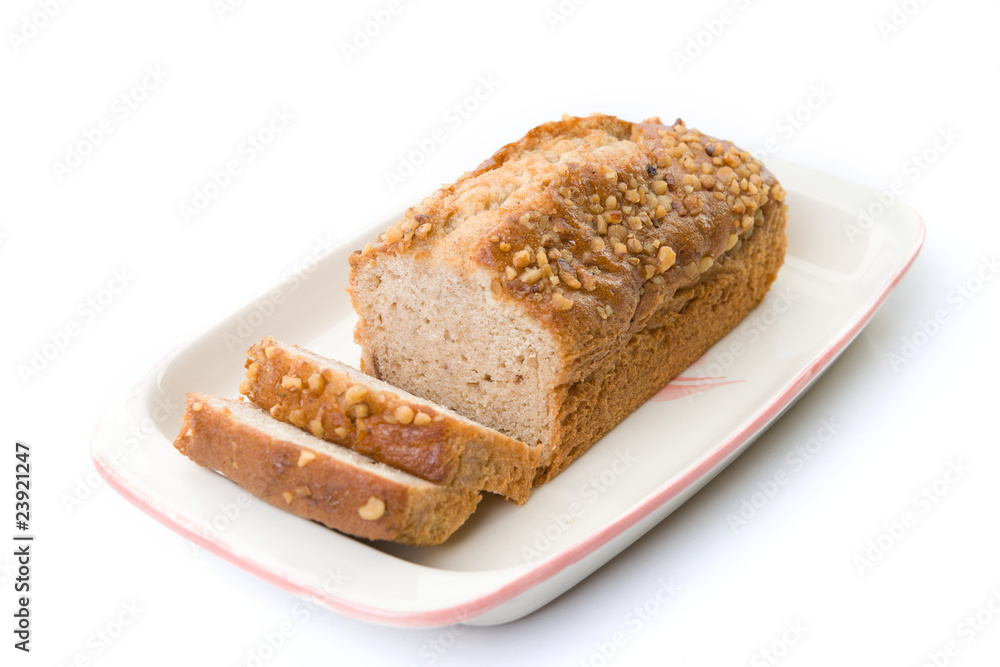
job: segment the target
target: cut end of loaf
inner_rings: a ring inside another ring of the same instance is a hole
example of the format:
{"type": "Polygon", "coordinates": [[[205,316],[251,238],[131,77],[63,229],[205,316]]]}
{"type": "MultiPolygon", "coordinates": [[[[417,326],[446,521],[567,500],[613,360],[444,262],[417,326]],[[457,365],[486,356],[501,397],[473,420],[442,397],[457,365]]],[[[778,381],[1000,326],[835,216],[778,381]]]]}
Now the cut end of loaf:
{"type": "Polygon", "coordinates": [[[445,262],[428,259],[414,262],[386,257],[375,269],[359,275],[351,293],[357,309],[364,313],[355,337],[363,346],[362,371],[416,395],[435,401],[490,427],[535,447],[546,441],[550,413],[549,399],[556,379],[551,369],[557,367],[557,347],[551,332],[524,312],[493,297],[488,272],[480,271],[477,279],[445,262]]]}

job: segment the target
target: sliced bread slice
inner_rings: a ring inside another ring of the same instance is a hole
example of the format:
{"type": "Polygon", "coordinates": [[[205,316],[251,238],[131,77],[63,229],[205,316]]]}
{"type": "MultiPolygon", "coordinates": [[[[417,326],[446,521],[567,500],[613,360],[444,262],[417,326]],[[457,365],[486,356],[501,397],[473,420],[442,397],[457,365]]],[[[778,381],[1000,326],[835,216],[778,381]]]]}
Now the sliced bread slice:
{"type": "Polygon", "coordinates": [[[478,491],[438,485],[416,477],[339,446],[321,440],[273,418],[251,403],[194,393],[187,395],[182,428],[173,446],[196,463],[219,472],[254,495],[275,506],[350,535],[375,540],[387,540],[416,545],[431,545],[443,542],[470,517],[482,496],[478,491]]]}
{"type": "Polygon", "coordinates": [[[240,391],[275,418],[309,431],[315,436],[352,449],[434,483],[501,494],[521,505],[528,499],[539,460],[540,450],[468,419],[447,408],[419,398],[339,362],[268,337],[249,348],[246,379],[241,383],[240,391]]]}

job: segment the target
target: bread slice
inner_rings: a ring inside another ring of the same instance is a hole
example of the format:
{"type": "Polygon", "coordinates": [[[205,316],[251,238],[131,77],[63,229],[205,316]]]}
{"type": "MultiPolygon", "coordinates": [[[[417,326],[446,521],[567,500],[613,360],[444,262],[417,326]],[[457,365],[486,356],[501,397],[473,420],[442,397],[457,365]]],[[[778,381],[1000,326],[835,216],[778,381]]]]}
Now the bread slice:
{"type": "Polygon", "coordinates": [[[476,491],[433,484],[378,462],[346,448],[331,444],[271,418],[267,413],[249,403],[190,392],[187,396],[182,428],[173,445],[194,462],[217,471],[256,496],[277,507],[348,534],[373,540],[390,540],[413,545],[431,545],[443,542],[472,515],[482,495],[476,491]]]}
{"type": "Polygon", "coordinates": [[[344,446],[432,482],[501,494],[522,505],[529,496],[539,459],[539,449],[471,421],[442,406],[426,401],[378,380],[346,365],[268,336],[250,348],[246,365],[248,374],[240,387],[241,392],[276,418],[310,431],[313,435],[344,446]]]}
{"type": "Polygon", "coordinates": [[[763,298],[783,261],[786,242],[784,191],[773,175],[746,151],[677,122],[668,126],[654,118],[639,124],[598,115],[543,124],[500,150],[479,167],[407,211],[404,218],[352,256],[349,293],[359,317],[354,338],[362,347],[362,370],[543,450],[536,484],[549,480],[732,329],[763,298]]]}

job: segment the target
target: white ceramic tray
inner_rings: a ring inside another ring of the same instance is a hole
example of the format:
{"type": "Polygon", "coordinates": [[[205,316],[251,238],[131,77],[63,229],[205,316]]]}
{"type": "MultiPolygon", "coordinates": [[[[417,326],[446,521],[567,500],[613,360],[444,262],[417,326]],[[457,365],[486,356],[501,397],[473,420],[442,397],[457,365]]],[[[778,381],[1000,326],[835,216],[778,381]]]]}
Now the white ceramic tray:
{"type": "Polygon", "coordinates": [[[809,386],[861,330],[911,264],[921,245],[925,228],[917,214],[897,202],[868,229],[857,229],[856,211],[874,201],[871,191],[795,165],[770,161],[787,191],[790,210],[788,259],[764,303],[708,353],[549,484],[535,490],[527,505],[518,507],[487,496],[474,516],[444,546],[417,548],[360,541],[283,512],[246,495],[236,485],[180,456],[170,445],[179,428],[184,393],[192,390],[233,396],[242,376],[246,347],[267,333],[356,365],[360,352],[351,339],[355,316],[344,292],[348,269],[347,256],[395,220],[378,220],[326,255],[306,280],[292,278],[168,355],[104,416],[92,440],[94,465],[113,488],[152,517],[211,552],[280,587],[357,618],[393,625],[438,626],[459,622],[484,625],[508,622],[539,608],[585,578],[673,511],[734,459],[809,386]],[[152,433],[140,446],[124,449],[123,433],[138,424],[152,433]]]}

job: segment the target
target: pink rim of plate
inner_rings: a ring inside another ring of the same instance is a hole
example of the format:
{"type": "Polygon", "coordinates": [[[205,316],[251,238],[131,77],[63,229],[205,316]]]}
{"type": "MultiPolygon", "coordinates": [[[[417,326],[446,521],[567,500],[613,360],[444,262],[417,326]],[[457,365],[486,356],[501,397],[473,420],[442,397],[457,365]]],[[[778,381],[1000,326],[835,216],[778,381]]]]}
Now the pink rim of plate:
{"type": "Polygon", "coordinates": [[[362,620],[401,626],[441,626],[464,622],[492,610],[522,594],[581,560],[634,526],[673,499],[716,467],[780,414],[857,335],[873,316],[913,263],[924,242],[925,228],[923,220],[918,215],[919,227],[916,241],[909,255],[871,302],[855,319],[845,334],[825,348],[788,386],[739,432],[720,444],[685,472],[653,493],[621,517],[572,547],[540,562],[530,570],[481,597],[445,608],[414,612],[397,612],[348,601],[281,576],[256,562],[202,537],[193,525],[152,502],[127,484],[95,451],[91,440],[91,456],[97,470],[113,489],[154,519],[222,559],[286,591],[321,603],[334,611],[362,620]]]}

